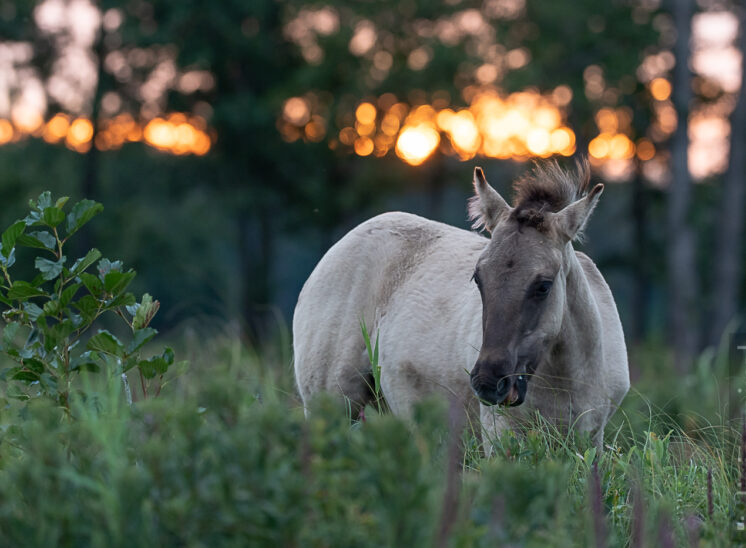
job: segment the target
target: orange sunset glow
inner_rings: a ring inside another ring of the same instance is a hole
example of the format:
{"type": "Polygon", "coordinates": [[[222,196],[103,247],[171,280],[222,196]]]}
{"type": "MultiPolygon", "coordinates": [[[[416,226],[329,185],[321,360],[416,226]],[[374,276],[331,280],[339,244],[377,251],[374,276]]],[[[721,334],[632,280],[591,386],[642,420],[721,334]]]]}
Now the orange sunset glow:
{"type": "MultiPolygon", "coordinates": [[[[492,158],[526,160],[533,157],[570,156],[575,152],[575,132],[566,125],[564,108],[572,97],[569,88],[561,86],[551,93],[543,95],[532,90],[503,95],[495,88],[468,87],[463,93],[468,100],[468,106],[461,108],[449,108],[442,99],[435,99],[432,104],[411,105],[398,101],[392,94],[386,94],[374,101],[361,102],[355,109],[354,123],[339,130],[337,137],[330,140],[330,147],[335,148],[338,144],[349,147],[359,156],[373,155],[380,157],[392,151],[405,162],[414,166],[421,165],[437,151],[467,160],[478,155],[492,158]]],[[[280,130],[289,142],[308,134],[308,125],[312,123],[311,101],[302,97],[294,97],[286,100],[280,130]]]]}
{"type": "Polygon", "coordinates": [[[98,150],[115,150],[129,142],[142,142],[162,152],[178,155],[194,155],[201,156],[208,153],[212,145],[212,139],[208,132],[207,124],[203,118],[179,113],[175,113],[145,121],[137,121],[127,112],[102,121],[98,124],[98,131],[94,132],[93,122],[86,117],[74,117],[61,113],[55,114],[46,122],[36,113],[22,113],[11,120],[0,119],[0,145],[13,142],[17,142],[29,137],[39,137],[51,144],[61,143],[71,150],[82,153],[88,151],[93,144],[98,150]]]}
{"type": "MultiPolygon", "coordinates": [[[[364,157],[394,155],[411,166],[421,166],[438,153],[465,161],[478,157],[519,161],[575,154],[577,132],[583,131],[591,164],[611,180],[629,178],[636,159],[649,179],[664,184],[667,143],[679,123],[672,99],[673,88],[670,78],[675,59],[670,48],[644,54],[635,75],[651,98],[652,119],[644,134],[634,133],[631,110],[621,106],[620,91],[610,84],[601,65],[588,65],[583,72],[585,97],[593,103],[596,127],[574,127],[567,119],[573,108],[573,91],[563,84],[552,90],[527,89],[512,93],[503,91],[504,75],[532,63],[528,49],[520,47],[503,51],[490,31],[489,17],[514,17],[526,7],[524,1],[485,2],[484,13],[474,9],[460,11],[432,25],[417,25],[415,31],[420,38],[436,37],[450,46],[468,36],[480,38],[482,60],[460,78],[458,99],[440,90],[405,98],[390,93],[348,101],[345,112],[332,115],[317,91],[304,91],[284,100],[277,115],[277,129],[285,141],[326,142],[329,147],[364,157]]],[[[156,66],[151,78],[138,84],[143,103],[138,112],[122,113],[122,99],[117,93],[105,93],[101,100],[102,119],[95,123],[88,119],[96,81],[96,66],[86,52],[92,46],[98,26],[115,33],[122,23],[123,13],[118,7],[103,11],[88,0],[66,6],[56,0],[43,0],[34,12],[34,22],[45,32],[54,33],[68,27],[71,39],[64,53],[76,62],[60,63],[47,87],[36,74],[11,72],[18,88],[0,90],[0,146],[33,137],[83,153],[94,146],[99,150],[113,150],[132,142],[141,142],[165,154],[201,156],[208,153],[218,136],[207,124],[211,107],[197,109],[203,116],[178,113],[162,114],[161,102],[170,89],[186,94],[214,89],[215,80],[208,70],[189,68],[178,72],[170,49],[134,50],[127,56],[115,50],[105,58],[105,70],[124,79],[142,59],[150,59],[156,66]],[[49,112],[53,99],[65,113],[49,112]],[[74,20],[63,15],[73,9],[74,20]]],[[[728,11],[710,11],[696,14],[692,22],[692,66],[696,91],[707,100],[694,100],[689,116],[689,168],[697,180],[723,172],[728,161],[729,119],[740,80],[740,55],[734,45],[738,24],[728,11]]],[[[304,59],[311,65],[319,64],[325,55],[320,38],[340,32],[343,14],[331,6],[302,9],[286,24],[285,37],[298,46],[304,59]]],[[[367,19],[356,23],[348,44],[349,52],[370,64],[369,84],[382,83],[394,64],[393,50],[381,40],[384,32],[367,19]]],[[[424,71],[433,60],[433,49],[425,45],[412,49],[405,60],[409,71],[424,71]]],[[[28,45],[8,43],[2,55],[11,68],[28,57],[28,45]]]]}
{"type": "MultiPolygon", "coordinates": [[[[285,141],[318,142],[326,138],[329,148],[345,150],[357,155],[381,157],[391,153],[410,165],[420,166],[439,153],[465,161],[477,156],[518,161],[575,154],[577,129],[566,118],[573,107],[573,93],[567,85],[544,91],[529,89],[508,95],[499,87],[504,70],[517,70],[531,61],[527,51],[519,48],[505,52],[503,61],[494,56],[474,68],[468,84],[461,91],[462,106],[455,106],[447,92],[437,91],[405,99],[386,93],[348,106],[347,112],[333,117],[315,91],[288,98],[276,125],[285,141]]],[[[675,60],[673,53],[666,48],[645,55],[636,72],[637,80],[644,85],[651,99],[652,117],[644,134],[635,133],[632,110],[619,99],[624,93],[607,81],[602,65],[590,65],[583,71],[585,97],[594,104],[596,128],[586,128],[587,150],[592,166],[610,180],[627,180],[634,173],[637,160],[647,178],[658,185],[667,183],[668,143],[679,122],[672,101],[673,86],[670,79],[675,60]]],[[[739,56],[733,46],[737,25],[732,13],[714,11],[696,14],[692,27],[693,70],[702,80],[694,80],[702,95],[716,97],[720,90],[727,92],[707,106],[695,100],[689,115],[690,152],[689,170],[697,180],[723,172],[727,163],[730,114],[740,75],[739,56]]],[[[337,32],[341,15],[332,8],[301,11],[288,26],[288,35],[300,48],[308,63],[318,64],[325,54],[314,37],[337,32]]],[[[392,68],[392,54],[379,42],[382,31],[365,20],[357,26],[348,46],[353,55],[371,59],[370,81],[380,82],[392,68]]],[[[435,35],[449,45],[464,36],[483,33],[488,25],[478,10],[465,10],[444,24],[419,29],[423,36],[435,35]]],[[[413,71],[424,70],[432,60],[432,50],[424,46],[410,51],[406,65],[413,71]]]]}

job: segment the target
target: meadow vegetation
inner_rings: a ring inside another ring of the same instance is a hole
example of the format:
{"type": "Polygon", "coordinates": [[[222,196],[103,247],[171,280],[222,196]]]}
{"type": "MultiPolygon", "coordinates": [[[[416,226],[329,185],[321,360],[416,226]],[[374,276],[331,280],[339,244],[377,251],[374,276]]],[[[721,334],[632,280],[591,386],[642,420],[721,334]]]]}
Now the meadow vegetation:
{"type": "MultiPolygon", "coordinates": [[[[735,378],[725,348],[705,354],[689,376],[675,375],[666,346],[652,343],[632,350],[634,387],[606,431],[605,451],[598,453],[588,439],[559,432],[538,417],[521,432],[510,432],[495,441],[496,453],[486,459],[473,428],[453,429],[447,403],[436,398],[422,403],[408,422],[385,413],[383,401],[367,408],[361,417],[350,417],[343,402],[324,396],[314,403],[307,420],[295,392],[288,334],[281,328],[275,341],[253,349],[211,318],[197,321],[170,337],[176,351],[155,349],[155,330],[147,326],[154,313],[152,297],[138,300],[125,292],[129,271],[113,262],[98,263],[98,275],[83,276],[100,254],[84,254],[79,262],[65,261],[59,227],[65,220],[70,235],[77,230],[75,209],[63,216],[63,204],[42,196],[23,225],[3,234],[3,343],[0,371],[0,544],[8,546],[256,545],[279,546],[556,546],[729,545],[739,540],[738,522],[743,511],[736,497],[742,439],[736,422],[742,378],[735,378]],[[26,282],[9,276],[16,243],[54,254],[56,261],[34,262],[38,274],[26,282]],[[103,311],[126,321],[120,331],[87,331],[104,320],[103,311]],[[37,232],[23,239],[29,226],[51,233],[55,241],[37,232]]],[[[374,358],[374,380],[380,371],[374,358]]]]}
{"type": "Polygon", "coordinates": [[[235,544],[299,546],[492,546],[496,544],[558,546],[600,544],[614,546],[665,545],[665,539],[682,546],[697,538],[705,545],[729,545],[735,532],[735,492],[740,436],[722,416],[672,414],[665,409],[696,402],[700,394],[681,391],[678,399],[669,396],[670,384],[688,383],[658,370],[655,385],[645,380],[632,392],[606,433],[606,450],[598,455],[587,440],[570,438],[538,420],[525,433],[504,435],[493,458],[484,458],[468,428],[460,440],[449,431],[448,406],[438,399],[421,404],[410,424],[368,407],[364,421],[350,421],[341,403],[322,397],[306,421],[294,390],[291,365],[284,348],[254,353],[233,336],[219,335],[183,337],[178,346],[190,362],[173,367],[159,396],[127,403],[120,376],[82,373],[70,402],[71,416],[49,399],[4,400],[0,418],[0,542],[4,545],[216,545],[235,544]],[[451,448],[461,440],[466,450],[453,467],[451,448]]]}

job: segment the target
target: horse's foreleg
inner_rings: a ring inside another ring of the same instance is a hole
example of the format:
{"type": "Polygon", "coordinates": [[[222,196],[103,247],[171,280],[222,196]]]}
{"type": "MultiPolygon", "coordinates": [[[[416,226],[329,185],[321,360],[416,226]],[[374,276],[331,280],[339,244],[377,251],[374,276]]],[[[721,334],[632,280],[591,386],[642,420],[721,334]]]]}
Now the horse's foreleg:
{"type": "Polygon", "coordinates": [[[487,457],[491,456],[495,445],[499,437],[505,433],[511,426],[501,407],[497,406],[487,406],[480,404],[480,418],[482,434],[483,449],[487,457]]]}

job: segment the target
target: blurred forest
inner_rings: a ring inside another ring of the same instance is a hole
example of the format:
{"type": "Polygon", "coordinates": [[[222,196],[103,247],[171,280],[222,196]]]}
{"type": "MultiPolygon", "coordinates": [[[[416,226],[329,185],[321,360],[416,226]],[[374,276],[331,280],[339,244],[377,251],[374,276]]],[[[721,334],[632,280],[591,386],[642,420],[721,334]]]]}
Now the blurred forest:
{"type": "Polygon", "coordinates": [[[391,209],[406,210],[467,228],[465,202],[470,193],[473,166],[483,166],[491,183],[507,197],[511,182],[538,158],[554,158],[569,165],[574,157],[590,156],[595,178],[609,183],[583,244],[613,287],[629,342],[664,339],[672,345],[677,369],[686,370],[699,352],[739,326],[744,310],[744,180],[745,176],[744,9],[738,0],[577,0],[570,4],[548,0],[465,0],[429,1],[171,0],[0,0],[0,219],[5,227],[23,213],[25,202],[43,190],[103,202],[106,211],[85,235],[86,243],[138,270],[137,292],[146,290],[161,300],[160,328],[236,324],[249,340],[264,340],[289,323],[299,290],[318,259],[346,231],[369,216],[391,209]]]}

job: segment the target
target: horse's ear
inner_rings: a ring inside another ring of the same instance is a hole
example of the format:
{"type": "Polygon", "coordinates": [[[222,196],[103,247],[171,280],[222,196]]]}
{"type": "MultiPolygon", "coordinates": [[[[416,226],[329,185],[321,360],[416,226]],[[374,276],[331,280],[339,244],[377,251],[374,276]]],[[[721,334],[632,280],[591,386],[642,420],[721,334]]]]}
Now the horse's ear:
{"type": "Polygon", "coordinates": [[[604,184],[597,184],[586,196],[570,204],[558,212],[554,214],[554,219],[559,233],[569,241],[574,239],[580,237],[588,219],[593,211],[604,188],[604,184]]]}
{"type": "Polygon", "coordinates": [[[483,171],[480,167],[476,167],[474,171],[474,177],[473,182],[475,191],[475,195],[469,200],[468,208],[469,220],[473,221],[472,229],[478,230],[483,227],[491,233],[503,215],[510,212],[511,208],[495,189],[488,184],[483,171]]]}

